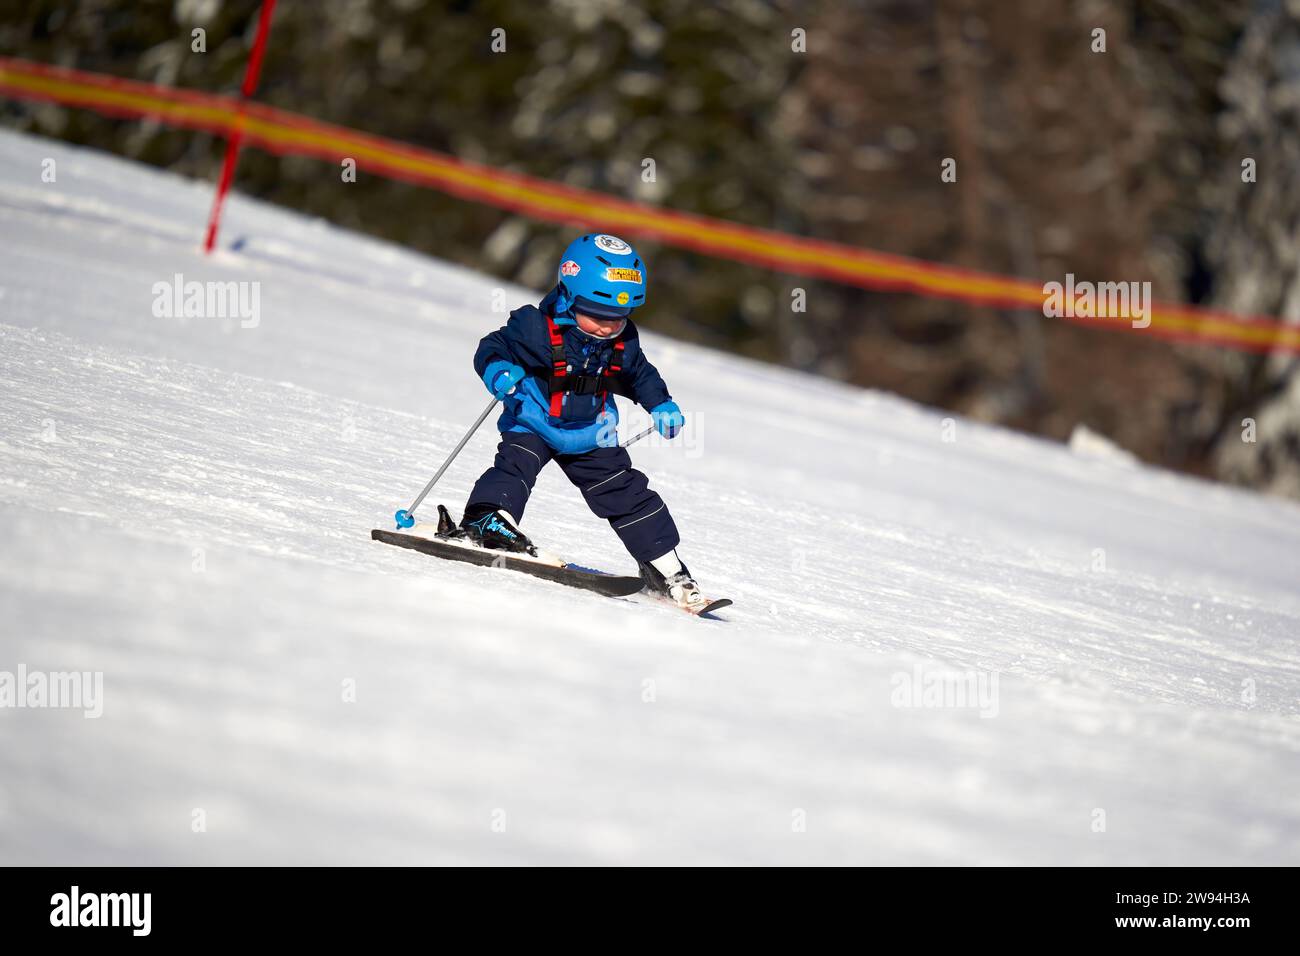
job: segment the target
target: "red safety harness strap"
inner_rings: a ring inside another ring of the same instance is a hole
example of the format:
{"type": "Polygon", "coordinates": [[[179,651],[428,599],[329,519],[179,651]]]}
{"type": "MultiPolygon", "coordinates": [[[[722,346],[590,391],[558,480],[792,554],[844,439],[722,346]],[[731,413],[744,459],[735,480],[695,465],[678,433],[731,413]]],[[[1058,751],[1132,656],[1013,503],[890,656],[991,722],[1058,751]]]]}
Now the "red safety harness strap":
{"type": "Polygon", "coordinates": [[[608,391],[613,381],[621,373],[625,343],[622,339],[615,343],[609,366],[605,369],[604,378],[606,389],[601,392],[601,399],[602,407],[606,400],[608,391]]]}
{"type": "Polygon", "coordinates": [[[565,383],[568,377],[568,366],[564,348],[563,335],[552,316],[547,315],[548,332],[552,349],[552,364],[549,414],[557,418],[561,415],[565,383]]]}

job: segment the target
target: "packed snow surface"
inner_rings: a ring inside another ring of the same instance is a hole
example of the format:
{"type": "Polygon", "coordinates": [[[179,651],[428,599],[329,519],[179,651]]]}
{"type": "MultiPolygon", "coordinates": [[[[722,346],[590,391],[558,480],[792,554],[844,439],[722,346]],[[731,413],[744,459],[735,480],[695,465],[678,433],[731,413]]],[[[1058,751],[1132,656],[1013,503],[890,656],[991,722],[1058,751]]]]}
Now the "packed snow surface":
{"type": "MultiPolygon", "coordinates": [[[[737,602],[709,622],[640,599],[607,599],[501,570],[448,563],[367,539],[414,496],[488,399],[469,362],[477,339],[537,293],[236,195],[229,204],[221,253],[207,260],[197,248],[212,186],[43,139],[0,133],[0,675],[87,673],[103,681],[97,706],[0,708],[0,863],[413,863],[1300,864],[1300,510],[1294,505],[1037,440],[863,391],[647,334],[646,347],[693,425],[685,437],[636,445],[633,458],[667,500],[685,537],[680,552],[708,592],[737,602]],[[155,286],[179,281],[257,283],[257,316],[166,317],[155,286]]],[[[586,565],[629,574],[634,564],[556,468],[541,478],[522,525],[542,545],[586,565]]],[[[496,443],[489,421],[430,497],[459,509],[496,443]]],[[[673,309],[673,289],[656,287],[646,317],[673,309]]],[[[623,404],[625,433],[644,427],[645,410],[623,404]]]]}

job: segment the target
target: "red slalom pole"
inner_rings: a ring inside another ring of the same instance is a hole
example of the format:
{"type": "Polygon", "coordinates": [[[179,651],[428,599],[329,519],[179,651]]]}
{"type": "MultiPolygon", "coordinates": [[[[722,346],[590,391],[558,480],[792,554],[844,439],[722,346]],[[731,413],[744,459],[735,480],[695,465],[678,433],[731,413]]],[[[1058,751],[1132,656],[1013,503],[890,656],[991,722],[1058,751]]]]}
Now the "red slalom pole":
{"type": "Polygon", "coordinates": [[[204,246],[205,254],[210,254],[215,244],[226,196],[232,181],[242,141],[243,127],[243,113],[242,106],[254,93],[259,82],[261,69],[269,34],[275,0],[263,0],[256,33],[240,94],[241,108],[236,117],[234,131],[228,136],[222,168],[208,222],[204,246]]]}

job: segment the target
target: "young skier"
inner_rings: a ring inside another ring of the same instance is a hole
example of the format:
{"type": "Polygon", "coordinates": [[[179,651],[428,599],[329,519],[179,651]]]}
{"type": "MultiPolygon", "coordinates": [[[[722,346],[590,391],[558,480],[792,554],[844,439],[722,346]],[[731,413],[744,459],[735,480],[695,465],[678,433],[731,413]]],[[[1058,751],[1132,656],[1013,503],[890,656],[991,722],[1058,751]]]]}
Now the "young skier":
{"type": "Polygon", "coordinates": [[[482,339],[474,357],[474,369],[505,408],[497,424],[502,435],[493,466],[483,473],[470,493],[459,529],[482,548],[535,553],[530,540],[517,528],[540,470],[553,459],[581,492],[593,513],[609,522],[639,566],[647,587],[689,610],[708,602],[675,551],[680,535],[662,498],[648,487],[647,476],[633,468],[627,450],[617,445],[615,395],[626,396],[649,410],[658,433],[672,439],[684,428],[684,417],[656,369],[646,358],[630,313],[645,302],[647,269],[631,245],[611,235],[587,234],[570,244],[560,260],[557,286],[535,307],[529,304],[512,312],[506,325],[482,339]]]}

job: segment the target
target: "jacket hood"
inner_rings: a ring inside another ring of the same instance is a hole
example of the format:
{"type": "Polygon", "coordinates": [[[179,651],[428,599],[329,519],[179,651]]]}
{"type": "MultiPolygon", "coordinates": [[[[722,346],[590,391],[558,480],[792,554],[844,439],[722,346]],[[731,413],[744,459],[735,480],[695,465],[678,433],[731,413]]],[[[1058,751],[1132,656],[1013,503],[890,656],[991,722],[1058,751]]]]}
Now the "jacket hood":
{"type": "Polygon", "coordinates": [[[571,302],[565,312],[556,312],[557,301],[561,298],[561,290],[558,285],[543,298],[538,307],[543,314],[552,316],[557,326],[576,326],[576,319],[573,314],[571,302]]]}

